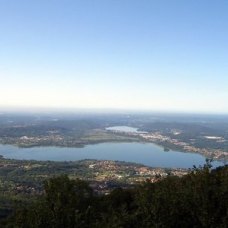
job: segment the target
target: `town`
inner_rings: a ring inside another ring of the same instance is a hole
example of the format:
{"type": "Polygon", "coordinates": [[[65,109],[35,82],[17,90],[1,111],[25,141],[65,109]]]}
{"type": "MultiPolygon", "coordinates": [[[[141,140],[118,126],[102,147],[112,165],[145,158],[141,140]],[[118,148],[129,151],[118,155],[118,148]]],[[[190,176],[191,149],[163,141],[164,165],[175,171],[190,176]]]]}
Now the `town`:
{"type": "Polygon", "coordinates": [[[0,192],[5,195],[9,194],[24,195],[37,195],[42,194],[43,190],[42,186],[45,179],[60,175],[67,175],[72,179],[80,179],[88,181],[96,193],[101,194],[108,194],[112,189],[121,187],[122,188],[128,188],[147,181],[153,183],[161,180],[169,175],[180,177],[189,173],[189,169],[177,168],[153,168],[138,164],[118,161],[96,160],[86,160],[70,162],[37,161],[15,160],[0,158],[0,192]]]}
{"type": "MultiPolygon", "coordinates": [[[[123,135],[131,137],[136,137],[140,139],[140,141],[152,142],[153,143],[160,145],[164,147],[164,150],[168,151],[169,149],[178,150],[183,152],[187,152],[198,153],[210,159],[224,161],[222,162],[226,163],[228,159],[228,151],[225,151],[221,149],[205,148],[199,148],[196,146],[194,144],[195,139],[190,139],[191,143],[184,142],[172,137],[165,135],[158,131],[156,132],[127,132],[115,131],[116,130],[112,131],[111,132],[118,135],[123,135]]],[[[215,139],[217,143],[228,141],[223,138],[214,136],[205,136],[205,138],[211,140],[215,141],[215,139]]],[[[181,132],[173,130],[173,134],[176,135],[181,134],[181,132]]]]}

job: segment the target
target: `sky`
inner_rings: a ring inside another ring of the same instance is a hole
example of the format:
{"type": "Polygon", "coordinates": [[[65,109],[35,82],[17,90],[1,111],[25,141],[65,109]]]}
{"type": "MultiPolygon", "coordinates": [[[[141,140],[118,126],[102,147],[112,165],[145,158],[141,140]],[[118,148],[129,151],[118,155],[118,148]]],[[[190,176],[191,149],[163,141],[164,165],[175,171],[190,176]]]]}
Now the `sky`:
{"type": "Polygon", "coordinates": [[[144,110],[178,112],[228,113],[228,0],[217,1],[207,0],[188,1],[178,0],[56,0],[0,0],[0,108],[54,108],[67,109],[71,108],[144,110]]]}

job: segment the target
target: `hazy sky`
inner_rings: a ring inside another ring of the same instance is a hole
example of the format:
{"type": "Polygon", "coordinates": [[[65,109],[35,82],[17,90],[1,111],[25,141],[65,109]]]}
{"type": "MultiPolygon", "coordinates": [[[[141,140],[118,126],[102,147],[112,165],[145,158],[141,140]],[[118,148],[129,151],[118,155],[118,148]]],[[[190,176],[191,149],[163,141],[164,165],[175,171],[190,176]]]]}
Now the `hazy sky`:
{"type": "Polygon", "coordinates": [[[76,108],[113,108],[143,110],[199,112],[219,112],[228,113],[228,0],[196,0],[192,1],[186,0],[80,0],[0,0],[0,107],[45,107],[76,108]]]}

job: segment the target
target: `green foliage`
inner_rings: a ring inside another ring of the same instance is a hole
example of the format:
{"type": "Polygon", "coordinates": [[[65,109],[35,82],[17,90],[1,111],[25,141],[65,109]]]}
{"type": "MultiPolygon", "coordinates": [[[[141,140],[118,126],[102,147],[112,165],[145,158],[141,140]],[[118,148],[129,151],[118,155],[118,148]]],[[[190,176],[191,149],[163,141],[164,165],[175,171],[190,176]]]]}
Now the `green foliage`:
{"type": "Polygon", "coordinates": [[[204,167],[194,168],[191,173],[181,178],[170,176],[163,180],[154,184],[147,182],[133,189],[117,189],[113,191],[108,195],[102,196],[94,195],[87,183],[80,180],[71,180],[66,176],[62,176],[50,179],[44,183],[45,193],[41,200],[23,209],[17,210],[15,214],[4,224],[10,227],[79,227],[87,228],[92,227],[108,227],[112,228],[129,227],[171,227],[175,228],[182,227],[227,227],[228,221],[228,166],[220,167],[212,171],[209,160],[204,167]]]}

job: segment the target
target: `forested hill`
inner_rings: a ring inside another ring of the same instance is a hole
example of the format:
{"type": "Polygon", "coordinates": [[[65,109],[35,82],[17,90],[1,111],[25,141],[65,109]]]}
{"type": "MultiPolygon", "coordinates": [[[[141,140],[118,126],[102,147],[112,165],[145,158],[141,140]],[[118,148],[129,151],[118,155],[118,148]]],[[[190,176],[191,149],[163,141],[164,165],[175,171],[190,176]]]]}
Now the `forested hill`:
{"type": "Polygon", "coordinates": [[[141,227],[145,228],[150,227],[208,227],[227,227],[228,221],[228,166],[220,167],[211,171],[209,164],[201,168],[196,168],[189,174],[180,178],[171,176],[159,182],[153,184],[148,182],[133,189],[117,189],[113,191],[108,195],[95,195],[92,190],[86,182],[79,180],[71,180],[66,176],[60,176],[49,180],[44,183],[45,193],[38,200],[27,205],[18,205],[13,215],[5,221],[2,221],[1,227],[67,227],[76,227],[87,228],[98,227],[123,228],[141,227]]]}

